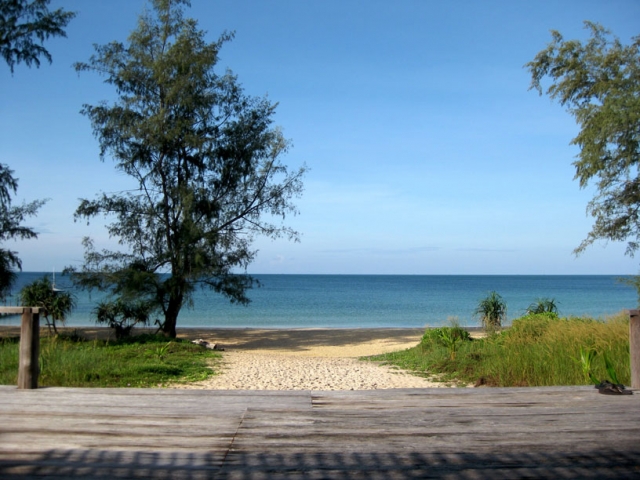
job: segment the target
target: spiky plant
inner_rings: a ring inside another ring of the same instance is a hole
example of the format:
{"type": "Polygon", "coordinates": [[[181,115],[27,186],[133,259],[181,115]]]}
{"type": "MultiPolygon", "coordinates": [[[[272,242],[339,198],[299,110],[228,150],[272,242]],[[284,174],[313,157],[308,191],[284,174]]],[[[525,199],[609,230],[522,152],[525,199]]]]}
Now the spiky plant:
{"type": "Polygon", "coordinates": [[[485,298],[480,301],[474,313],[479,316],[482,324],[485,330],[495,330],[500,328],[502,324],[507,318],[507,304],[497,292],[491,291],[485,298]]]}
{"type": "Polygon", "coordinates": [[[549,314],[558,315],[559,312],[555,299],[542,298],[538,298],[534,303],[530,304],[526,311],[526,314],[549,314]]]}

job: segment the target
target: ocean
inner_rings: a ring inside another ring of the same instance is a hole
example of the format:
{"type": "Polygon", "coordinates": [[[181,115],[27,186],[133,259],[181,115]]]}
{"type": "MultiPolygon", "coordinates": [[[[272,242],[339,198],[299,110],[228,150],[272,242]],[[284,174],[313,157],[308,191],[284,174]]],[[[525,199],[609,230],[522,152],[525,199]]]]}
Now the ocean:
{"type": "MultiPolygon", "coordinates": [[[[184,307],[178,320],[178,327],[273,328],[374,328],[386,327],[408,328],[446,325],[453,316],[462,326],[479,326],[479,320],[473,313],[479,301],[493,290],[497,291],[507,303],[509,320],[517,318],[538,298],[554,298],[563,316],[587,316],[603,318],[637,306],[638,301],[635,289],[620,282],[620,277],[606,275],[394,275],[253,275],[262,285],[248,292],[252,301],[249,306],[233,305],[223,297],[210,291],[196,291],[192,308],[184,307]]],[[[72,291],[77,296],[77,307],[67,321],[66,326],[93,326],[92,310],[102,296],[98,293],[75,292],[67,279],[58,275],[55,280],[58,287],[72,291]]],[[[17,293],[23,285],[50,273],[38,272],[22,272],[13,290],[17,293]]],[[[0,317],[0,325],[18,325],[20,320],[17,316],[0,317]]],[[[17,305],[16,295],[8,299],[5,305],[17,305]]]]}

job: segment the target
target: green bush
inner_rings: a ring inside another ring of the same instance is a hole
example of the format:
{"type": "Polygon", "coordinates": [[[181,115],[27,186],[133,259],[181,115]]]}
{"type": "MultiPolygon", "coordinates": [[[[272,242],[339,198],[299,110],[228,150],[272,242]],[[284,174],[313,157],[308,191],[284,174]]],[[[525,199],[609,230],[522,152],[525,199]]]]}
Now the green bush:
{"type": "Polygon", "coordinates": [[[527,315],[534,314],[548,314],[557,317],[559,313],[557,305],[554,299],[542,298],[538,298],[535,302],[529,305],[526,312],[527,315]]]}
{"type": "Polygon", "coordinates": [[[439,379],[465,384],[496,386],[527,386],[582,385],[592,383],[592,377],[601,380],[612,378],[611,372],[615,372],[620,383],[627,384],[630,380],[628,315],[624,314],[604,321],[587,318],[558,318],[548,314],[528,315],[513,321],[512,327],[494,335],[472,341],[459,342],[454,355],[438,339],[438,328],[427,331],[419,345],[414,348],[399,352],[372,357],[372,359],[396,365],[424,376],[438,375],[439,379]],[[597,354],[588,355],[591,350],[597,354]]]}
{"type": "Polygon", "coordinates": [[[507,304],[497,292],[492,291],[483,299],[479,303],[474,313],[479,316],[483,327],[489,331],[494,331],[500,328],[507,318],[507,304]]]}
{"type": "Polygon", "coordinates": [[[462,342],[471,340],[470,334],[464,329],[458,325],[454,325],[449,327],[430,328],[426,330],[422,338],[421,343],[425,346],[440,346],[445,348],[448,352],[450,358],[455,359],[460,343],[462,342]]]}
{"type": "Polygon", "coordinates": [[[444,346],[443,339],[442,341],[443,336],[449,335],[462,341],[470,341],[471,339],[469,332],[463,328],[458,326],[451,327],[444,327],[428,328],[423,335],[421,343],[426,344],[436,344],[444,346]]]}

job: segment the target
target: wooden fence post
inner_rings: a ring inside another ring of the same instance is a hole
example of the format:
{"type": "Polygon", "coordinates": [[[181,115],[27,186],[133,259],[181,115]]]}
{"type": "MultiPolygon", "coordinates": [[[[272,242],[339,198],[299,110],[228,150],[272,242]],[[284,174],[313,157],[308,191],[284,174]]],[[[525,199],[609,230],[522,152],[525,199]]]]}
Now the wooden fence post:
{"type": "Polygon", "coordinates": [[[629,310],[630,321],[629,328],[630,359],[631,375],[631,388],[640,389],[640,310],[629,310]]]}
{"type": "Polygon", "coordinates": [[[25,307],[22,312],[21,325],[20,348],[18,382],[18,389],[34,389],[38,388],[39,363],[39,335],[40,331],[39,324],[39,308],[33,308],[25,307]]]}

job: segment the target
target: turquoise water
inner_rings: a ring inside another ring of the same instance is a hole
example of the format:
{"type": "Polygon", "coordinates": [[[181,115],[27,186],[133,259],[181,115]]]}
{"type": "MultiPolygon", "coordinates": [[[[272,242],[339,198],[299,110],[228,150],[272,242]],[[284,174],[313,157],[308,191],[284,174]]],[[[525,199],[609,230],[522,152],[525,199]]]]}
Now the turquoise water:
{"type": "MultiPolygon", "coordinates": [[[[197,291],[192,309],[184,308],[178,322],[178,327],[218,327],[297,328],[323,327],[340,328],[413,327],[436,326],[446,324],[449,317],[457,317],[461,325],[478,326],[478,319],[472,315],[479,301],[491,290],[499,292],[507,303],[509,319],[514,319],[523,314],[528,305],[540,297],[555,298],[562,315],[587,315],[598,318],[638,306],[636,290],[619,282],[618,276],[542,276],[428,275],[424,276],[382,275],[253,275],[263,285],[249,292],[252,303],[248,306],[231,305],[227,299],[213,293],[197,291]]],[[[87,326],[94,325],[90,312],[101,295],[76,291],[78,306],[67,322],[67,326],[87,326]]],[[[15,290],[41,276],[45,273],[25,272],[20,274],[15,290]]],[[[4,317],[0,323],[7,325],[20,323],[18,317],[4,317]]],[[[57,277],[57,285],[69,289],[68,279],[57,277]]],[[[6,305],[16,305],[16,299],[10,299],[6,305]]]]}

